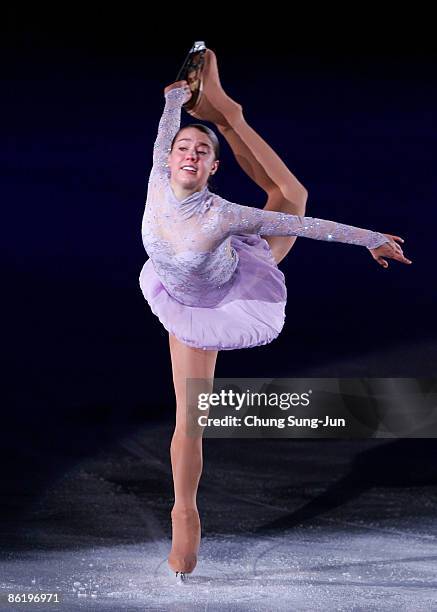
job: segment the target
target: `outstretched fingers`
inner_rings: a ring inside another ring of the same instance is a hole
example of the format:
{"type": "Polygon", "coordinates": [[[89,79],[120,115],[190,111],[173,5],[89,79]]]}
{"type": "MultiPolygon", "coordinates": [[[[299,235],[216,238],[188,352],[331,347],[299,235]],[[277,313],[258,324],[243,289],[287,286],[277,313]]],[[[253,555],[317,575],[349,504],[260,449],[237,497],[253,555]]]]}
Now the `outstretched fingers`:
{"type": "Polygon", "coordinates": [[[405,264],[410,264],[413,262],[407,258],[406,258],[401,247],[398,242],[404,243],[404,241],[401,237],[388,234],[383,234],[390,239],[390,242],[384,244],[377,248],[372,250],[372,254],[375,260],[384,268],[388,268],[389,264],[385,258],[393,259],[405,264]]]}

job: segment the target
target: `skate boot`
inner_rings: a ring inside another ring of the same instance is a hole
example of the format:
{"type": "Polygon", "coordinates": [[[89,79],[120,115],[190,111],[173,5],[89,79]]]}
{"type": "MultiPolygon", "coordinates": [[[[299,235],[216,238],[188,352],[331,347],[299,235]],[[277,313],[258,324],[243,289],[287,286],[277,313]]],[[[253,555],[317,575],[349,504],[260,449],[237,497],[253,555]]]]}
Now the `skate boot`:
{"type": "Polygon", "coordinates": [[[192,572],[195,568],[197,564],[197,554],[199,549],[201,536],[201,528],[199,515],[197,509],[191,509],[177,510],[173,509],[171,513],[172,525],[172,548],[168,560],[169,567],[176,573],[176,578],[178,582],[182,582],[186,581],[187,575],[192,572]]]}
{"type": "Polygon", "coordinates": [[[200,97],[202,89],[201,73],[204,65],[204,58],[206,50],[205,42],[201,41],[196,41],[190,50],[177,76],[176,81],[185,80],[189,85],[192,95],[190,99],[182,106],[188,113],[196,104],[200,97]]]}
{"type": "Polygon", "coordinates": [[[224,91],[220,82],[216,56],[212,50],[205,48],[203,42],[195,44],[178,76],[187,81],[192,93],[192,97],[183,107],[190,115],[198,119],[210,122],[222,127],[228,127],[238,121],[242,116],[242,106],[230,98],[224,91]]]}

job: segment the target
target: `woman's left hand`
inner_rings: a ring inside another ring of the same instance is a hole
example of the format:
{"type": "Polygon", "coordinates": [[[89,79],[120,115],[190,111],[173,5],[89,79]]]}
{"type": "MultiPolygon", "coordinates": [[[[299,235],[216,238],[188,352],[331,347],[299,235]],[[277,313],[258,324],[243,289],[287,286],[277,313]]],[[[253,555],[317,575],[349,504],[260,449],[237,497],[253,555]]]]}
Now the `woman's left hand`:
{"type": "Polygon", "coordinates": [[[382,234],[388,238],[391,242],[387,242],[376,248],[369,250],[372,256],[379,264],[385,268],[388,268],[389,264],[384,258],[385,257],[399,261],[406,264],[410,264],[413,262],[405,257],[401,248],[397,241],[404,243],[403,239],[397,236],[386,234],[382,234]]]}

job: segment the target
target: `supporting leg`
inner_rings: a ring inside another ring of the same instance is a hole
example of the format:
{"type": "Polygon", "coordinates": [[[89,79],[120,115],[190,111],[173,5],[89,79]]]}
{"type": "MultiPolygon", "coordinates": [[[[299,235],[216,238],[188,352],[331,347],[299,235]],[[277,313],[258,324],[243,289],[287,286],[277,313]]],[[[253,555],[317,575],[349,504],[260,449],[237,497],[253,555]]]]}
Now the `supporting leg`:
{"type": "Polygon", "coordinates": [[[192,348],[182,343],[173,335],[169,333],[169,340],[172,363],[173,377],[176,399],[176,424],[170,449],[173,477],[175,501],[171,514],[172,522],[172,547],[168,560],[170,567],[175,571],[189,573],[193,571],[196,565],[201,536],[201,528],[196,499],[198,487],[203,466],[202,445],[202,437],[201,432],[194,436],[192,431],[187,429],[187,405],[186,378],[201,378],[211,382],[211,389],[218,351],[208,351],[192,348]]]}

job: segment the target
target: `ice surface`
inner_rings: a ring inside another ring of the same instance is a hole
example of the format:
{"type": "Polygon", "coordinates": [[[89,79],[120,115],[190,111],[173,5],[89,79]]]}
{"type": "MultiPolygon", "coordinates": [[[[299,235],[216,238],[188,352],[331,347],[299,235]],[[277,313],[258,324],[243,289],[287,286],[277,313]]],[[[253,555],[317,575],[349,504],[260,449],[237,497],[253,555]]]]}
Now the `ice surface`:
{"type": "Polygon", "coordinates": [[[198,499],[203,534],[198,565],[186,584],[177,585],[166,561],[170,548],[170,511],[173,500],[168,446],[172,431],[166,423],[125,438],[111,451],[101,452],[73,467],[33,501],[19,520],[2,523],[2,552],[0,562],[1,610],[23,609],[40,610],[248,610],[309,610],[437,610],[437,506],[434,440],[399,441],[235,440],[205,439],[204,444],[204,469],[198,499]],[[62,605],[17,604],[13,609],[4,598],[7,593],[59,592],[62,605]]]}

